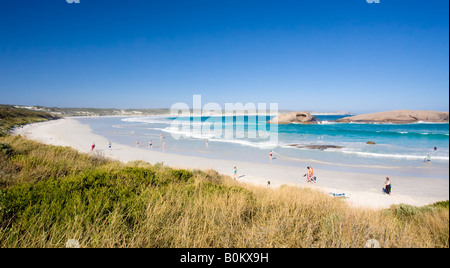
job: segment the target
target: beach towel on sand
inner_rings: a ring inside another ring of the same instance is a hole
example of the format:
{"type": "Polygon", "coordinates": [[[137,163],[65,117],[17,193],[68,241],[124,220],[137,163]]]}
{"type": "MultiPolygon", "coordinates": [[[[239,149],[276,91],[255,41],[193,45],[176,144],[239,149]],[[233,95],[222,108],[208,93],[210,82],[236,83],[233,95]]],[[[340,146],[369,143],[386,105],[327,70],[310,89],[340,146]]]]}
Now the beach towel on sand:
{"type": "Polygon", "coordinates": [[[345,193],[338,194],[336,193],[331,193],[331,192],[327,194],[331,195],[329,196],[336,197],[344,199],[348,199],[349,197],[346,196],[345,193]]]}

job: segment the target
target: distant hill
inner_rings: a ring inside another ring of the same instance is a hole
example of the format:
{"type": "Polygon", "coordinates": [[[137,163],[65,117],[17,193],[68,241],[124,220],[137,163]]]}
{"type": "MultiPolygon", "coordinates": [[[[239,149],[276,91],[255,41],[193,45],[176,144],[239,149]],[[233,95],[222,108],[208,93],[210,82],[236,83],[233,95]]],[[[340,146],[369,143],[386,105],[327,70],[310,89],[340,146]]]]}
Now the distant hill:
{"type": "Polygon", "coordinates": [[[14,107],[9,105],[0,105],[0,137],[8,135],[11,128],[31,123],[51,120],[59,118],[57,115],[47,112],[14,107]]]}
{"type": "Polygon", "coordinates": [[[63,117],[72,116],[120,116],[149,115],[153,115],[168,114],[170,111],[170,109],[126,109],[104,108],[62,108],[54,107],[32,106],[13,106],[16,108],[20,108],[34,111],[38,111],[50,113],[59,116],[63,117]]]}
{"type": "MultiPolygon", "coordinates": [[[[144,109],[127,109],[105,108],[62,108],[54,107],[32,106],[22,106],[16,105],[15,108],[20,108],[34,111],[38,111],[50,113],[59,116],[63,117],[74,116],[138,116],[161,115],[165,115],[170,114],[170,108],[144,109]]],[[[349,116],[354,114],[344,111],[338,111],[334,112],[310,112],[310,114],[315,115],[347,115],[349,116]]],[[[281,114],[295,112],[291,110],[279,110],[278,113],[281,114]]],[[[211,112],[210,115],[215,115],[215,112],[211,112]]],[[[190,111],[193,112],[192,108],[190,111]]],[[[238,113],[240,111],[235,111],[238,113]]]]}

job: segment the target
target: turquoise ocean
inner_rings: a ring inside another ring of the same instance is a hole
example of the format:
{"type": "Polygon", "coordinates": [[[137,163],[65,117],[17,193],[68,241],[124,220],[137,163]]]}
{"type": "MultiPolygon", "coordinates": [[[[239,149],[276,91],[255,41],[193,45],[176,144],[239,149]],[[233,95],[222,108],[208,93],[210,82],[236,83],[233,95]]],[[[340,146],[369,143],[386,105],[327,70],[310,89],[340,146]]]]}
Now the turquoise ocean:
{"type": "Polygon", "coordinates": [[[139,141],[139,147],[150,150],[156,150],[183,155],[189,155],[219,159],[268,163],[286,166],[301,166],[312,165],[317,170],[322,168],[330,170],[349,171],[380,174],[380,176],[412,176],[436,178],[449,180],[449,123],[378,124],[348,123],[337,123],[333,121],[345,116],[339,115],[315,115],[323,123],[316,125],[292,124],[275,126],[265,123],[272,118],[266,116],[228,116],[182,117],[157,116],[78,118],[81,123],[89,125],[94,133],[102,136],[114,143],[133,146],[139,141]],[[429,155],[431,163],[425,163],[424,159],[429,155]],[[274,154],[272,161],[268,156],[271,150],[274,154]],[[321,149],[310,149],[322,145],[321,149]],[[372,140],[376,145],[366,143],[372,140]],[[153,146],[148,146],[151,140],[153,146]]]}

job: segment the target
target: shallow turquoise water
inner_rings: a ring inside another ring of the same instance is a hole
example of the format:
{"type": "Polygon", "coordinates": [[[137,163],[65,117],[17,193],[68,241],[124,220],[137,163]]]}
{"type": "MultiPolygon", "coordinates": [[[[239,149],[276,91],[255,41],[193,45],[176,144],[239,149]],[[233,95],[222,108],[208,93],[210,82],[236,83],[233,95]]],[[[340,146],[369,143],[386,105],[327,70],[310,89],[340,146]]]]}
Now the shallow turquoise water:
{"type": "Polygon", "coordinates": [[[317,167],[346,171],[352,170],[382,174],[435,177],[448,180],[449,154],[449,124],[438,124],[422,123],[395,125],[391,124],[370,124],[336,123],[332,122],[343,116],[317,116],[323,123],[318,125],[303,125],[295,124],[274,126],[265,123],[270,117],[242,116],[233,117],[199,117],[193,118],[145,117],[123,118],[112,117],[106,118],[78,118],[81,123],[89,124],[94,132],[108,138],[111,142],[134,146],[138,139],[141,146],[148,147],[149,140],[153,142],[152,150],[163,150],[162,143],[166,144],[165,148],[168,152],[222,159],[267,162],[270,149],[275,153],[273,163],[283,165],[313,165],[317,167]],[[295,148],[291,145],[301,146],[318,145],[327,145],[338,146],[343,148],[322,150],[302,148],[295,148]],[[431,165],[423,163],[428,154],[431,158],[431,165]],[[368,145],[366,141],[374,141],[376,145],[368,145]]]}

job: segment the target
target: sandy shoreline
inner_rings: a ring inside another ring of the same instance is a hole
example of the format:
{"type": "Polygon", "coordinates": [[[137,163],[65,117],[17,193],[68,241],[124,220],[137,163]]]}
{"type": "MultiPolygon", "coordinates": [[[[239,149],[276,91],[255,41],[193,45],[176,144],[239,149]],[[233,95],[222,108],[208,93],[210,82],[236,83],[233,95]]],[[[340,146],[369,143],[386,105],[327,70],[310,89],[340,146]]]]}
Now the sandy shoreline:
{"type": "Polygon", "coordinates": [[[325,170],[314,170],[319,179],[318,183],[313,185],[307,184],[302,176],[305,172],[305,168],[289,167],[280,165],[238,161],[223,160],[174,154],[169,151],[163,152],[150,149],[146,146],[137,147],[114,144],[111,150],[107,148],[108,140],[101,136],[93,134],[89,126],[83,124],[72,118],[67,118],[58,120],[28,125],[13,131],[15,135],[19,134],[33,140],[47,144],[71,147],[83,153],[91,153],[90,146],[94,141],[96,145],[96,153],[100,153],[106,157],[123,162],[140,160],[154,164],[160,162],[172,167],[190,169],[213,169],[223,174],[232,176],[234,165],[238,168],[239,182],[265,186],[269,180],[272,187],[278,187],[285,184],[303,187],[310,187],[324,192],[343,193],[348,197],[347,201],[351,206],[379,209],[387,208],[394,204],[404,203],[417,206],[421,206],[449,199],[449,180],[430,178],[404,177],[398,176],[391,178],[393,189],[393,195],[387,196],[382,194],[381,189],[384,184],[384,177],[378,175],[349,172],[341,172],[325,170]]]}

